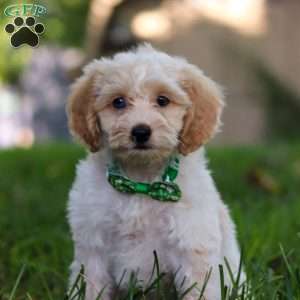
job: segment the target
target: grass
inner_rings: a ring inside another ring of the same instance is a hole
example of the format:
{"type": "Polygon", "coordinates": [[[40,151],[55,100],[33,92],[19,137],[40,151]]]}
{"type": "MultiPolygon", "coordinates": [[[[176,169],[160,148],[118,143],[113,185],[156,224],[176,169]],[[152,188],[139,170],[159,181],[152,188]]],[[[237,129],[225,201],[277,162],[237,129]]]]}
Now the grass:
{"type": "MultiPolygon", "coordinates": [[[[36,299],[41,300],[59,300],[64,298],[68,275],[68,267],[72,258],[72,244],[65,216],[65,208],[68,194],[74,175],[75,165],[79,158],[84,156],[82,149],[69,145],[52,144],[52,145],[37,146],[29,150],[16,150],[0,151],[0,300],[36,299]]],[[[239,240],[244,250],[244,261],[252,289],[256,295],[256,299],[300,299],[300,163],[300,144],[293,145],[276,145],[257,147],[217,148],[210,149],[208,153],[212,174],[225,201],[231,208],[233,217],[237,225],[239,240]]],[[[129,283],[129,294],[123,299],[144,299],[145,292],[156,290],[159,282],[156,278],[165,274],[155,274],[149,290],[136,279],[129,283]]],[[[165,299],[179,299],[181,293],[169,288],[165,299]]],[[[222,287],[223,299],[251,299],[239,297],[233,293],[226,295],[226,287],[222,287]]]]}

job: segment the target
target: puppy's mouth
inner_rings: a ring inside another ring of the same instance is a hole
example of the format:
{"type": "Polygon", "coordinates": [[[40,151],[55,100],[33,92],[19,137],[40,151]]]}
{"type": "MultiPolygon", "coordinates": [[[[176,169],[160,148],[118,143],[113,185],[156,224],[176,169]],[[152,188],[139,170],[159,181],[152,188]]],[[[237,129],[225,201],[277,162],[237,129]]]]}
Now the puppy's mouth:
{"type": "Polygon", "coordinates": [[[153,147],[149,145],[145,144],[135,144],[134,149],[136,150],[140,150],[144,151],[153,149],[153,147]]]}
{"type": "Polygon", "coordinates": [[[128,153],[130,152],[135,153],[145,153],[151,152],[157,150],[158,150],[155,146],[148,144],[133,144],[129,145],[116,147],[112,147],[113,151],[121,153],[121,152],[128,153]]]}
{"type": "Polygon", "coordinates": [[[149,143],[139,144],[133,143],[135,144],[127,145],[124,147],[112,148],[113,152],[115,156],[122,160],[131,161],[132,161],[132,164],[139,162],[139,163],[144,164],[144,163],[149,164],[153,163],[158,160],[164,158],[168,157],[172,151],[170,149],[157,147],[156,145],[150,144],[149,143]]]}

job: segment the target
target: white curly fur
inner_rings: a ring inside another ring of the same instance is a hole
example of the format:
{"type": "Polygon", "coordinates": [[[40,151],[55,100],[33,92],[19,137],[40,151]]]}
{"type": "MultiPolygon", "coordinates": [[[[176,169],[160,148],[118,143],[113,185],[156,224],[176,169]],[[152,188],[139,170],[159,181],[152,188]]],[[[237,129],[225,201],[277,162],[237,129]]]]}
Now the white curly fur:
{"type": "MultiPolygon", "coordinates": [[[[212,273],[205,292],[205,300],[220,300],[220,290],[218,265],[224,263],[224,256],[228,260],[233,271],[237,271],[240,255],[235,235],[235,229],[226,206],[222,201],[208,170],[203,147],[200,138],[207,139],[207,135],[194,138],[198,145],[196,151],[178,150],[181,138],[182,130],[187,121],[188,110],[194,108],[191,93],[177,82],[181,80],[188,80],[182,68],[194,68],[182,59],[171,57],[156,50],[149,46],[142,46],[136,50],[120,54],[112,58],[93,62],[86,68],[85,73],[79,82],[74,85],[68,108],[69,118],[72,119],[77,110],[71,107],[77,101],[87,105],[82,96],[78,98],[78,89],[82,89],[82,82],[93,79],[91,98],[95,97],[95,112],[100,121],[99,136],[101,140],[101,149],[89,155],[77,165],[76,178],[70,193],[68,216],[75,245],[74,260],[71,267],[71,282],[73,282],[83,263],[87,280],[87,300],[94,300],[101,289],[107,285],[105,299],[111,299],[111,292],[125,270],[130,271],[137,271],[140,279],[147,281],[151,273],[154,259],[153,251],[157,251],[161,269],[168,272],[174,272],[179,269],[177,280],[187,277],[186,286],[196,281],[201,286],[208,271],[212,268],[212,273]],[[168,156],[175,151],[180,153],[180,169],[176,181],[182,190],[182,199],[177,203],[162,203],[141,195],[131,195],[116,192],[106,180],[106,166],[113,156],[120,160],[127,175],[135,179],[146,181],[158,178],[168,156]],[[139,93],[142,84],[146,82],[149,77],[165,83],[179,102],[163,111],[151,104],[150,95],[153,91],[153,85],[139,93]],[[152,127],[153,135],[152,150],[135,150],[128,137],[132,126],[142,121],[152,127]],[[120,117],[108,104],[111,98],[105,98],[117,85],[126,91],[133,103],[120,117]],[[114,135],[117,127],[122,127],[122,134],[114,135]],[[191,108],[185,103],[191,103],[191,108]],[[170,137],[166,143],[165,137],[170,137]]],[[[219,99],[220,93],[216,85],[198,70],[194,76],[207,97],[214,95],[219,99]]],[[[74,127],[74,122],[83,122],[80,116],[69,123],[73,132],[88,144],[81,129],[86,130],[92,126],[74,127]]],[[[219,115],[209,129],[215,131],[219,120],[219,115]]],[[[189,295],[189,299],[198,299],[194,291],[189,295]]],[[[219,107],[223,106],[220,98],[219,107]]],[[[202,97],[199,101],[207,101],[202,97]]],[[[192,128],[186,132],[194,132],[192,128]]],[[[227,285],[229,280],[226,275],[227,285]]]]}

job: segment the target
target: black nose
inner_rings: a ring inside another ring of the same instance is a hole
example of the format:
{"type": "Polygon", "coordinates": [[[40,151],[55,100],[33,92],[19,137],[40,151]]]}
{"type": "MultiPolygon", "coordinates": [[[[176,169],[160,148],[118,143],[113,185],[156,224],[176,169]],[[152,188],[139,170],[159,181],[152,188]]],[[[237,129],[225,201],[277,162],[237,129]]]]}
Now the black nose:
{"type": "Polygon", "coordinates": [[[134,127],[133,128],[131,132],[131,135],[135,143],[140,144],[146,143],[149,139],[151,135],[151,128],[147,125],[141,124],[134,127]]]}

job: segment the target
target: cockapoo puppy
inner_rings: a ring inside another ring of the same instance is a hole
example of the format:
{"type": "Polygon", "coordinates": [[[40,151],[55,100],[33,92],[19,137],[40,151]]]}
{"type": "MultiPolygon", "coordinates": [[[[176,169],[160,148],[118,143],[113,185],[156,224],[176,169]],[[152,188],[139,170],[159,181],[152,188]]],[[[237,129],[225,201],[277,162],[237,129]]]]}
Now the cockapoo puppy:
{"type": "MultiPolygon", "coordinates": [[[[177,272],[177,282],[186,277],[186,286],[195,282],[201,287],[209,271],[212,270],[205,292],[205,300],[220,300],[220,283],[218,265],[223,264],[225,256],[233,271],[237,271],[240,258],[234,227],[227,208],[222,201],[208,170],[203,147],[211,139],[218,129],[223,105],[223,97],[219,87],[199,69],[182,58],[170,56],[154,49],[149,45],[143,45],[134,50],[117,54],[112,57],[93,61],[84,68],[84,74],[73,84],[67,107],[70,131],[90,150],[88,156],[78,164],[76,179],[71,190],[68,208],[68,216],[75,245],[75,256],[71,268],[71,283],[84,265],[87,286],[87,300],[95,300],[97,294],[105,287],[104,299],[111,299],[114,288],[124,271],[138,271],[138,277],[146,282],[150,277],[154,262],[153,251],[157,252],[161,270],[172,273],[177,272]]],[[[199,299],[195,290],[185,299],[199,299]]],[[[225,278],[229,286],[229,275],[225,278]]]]}

